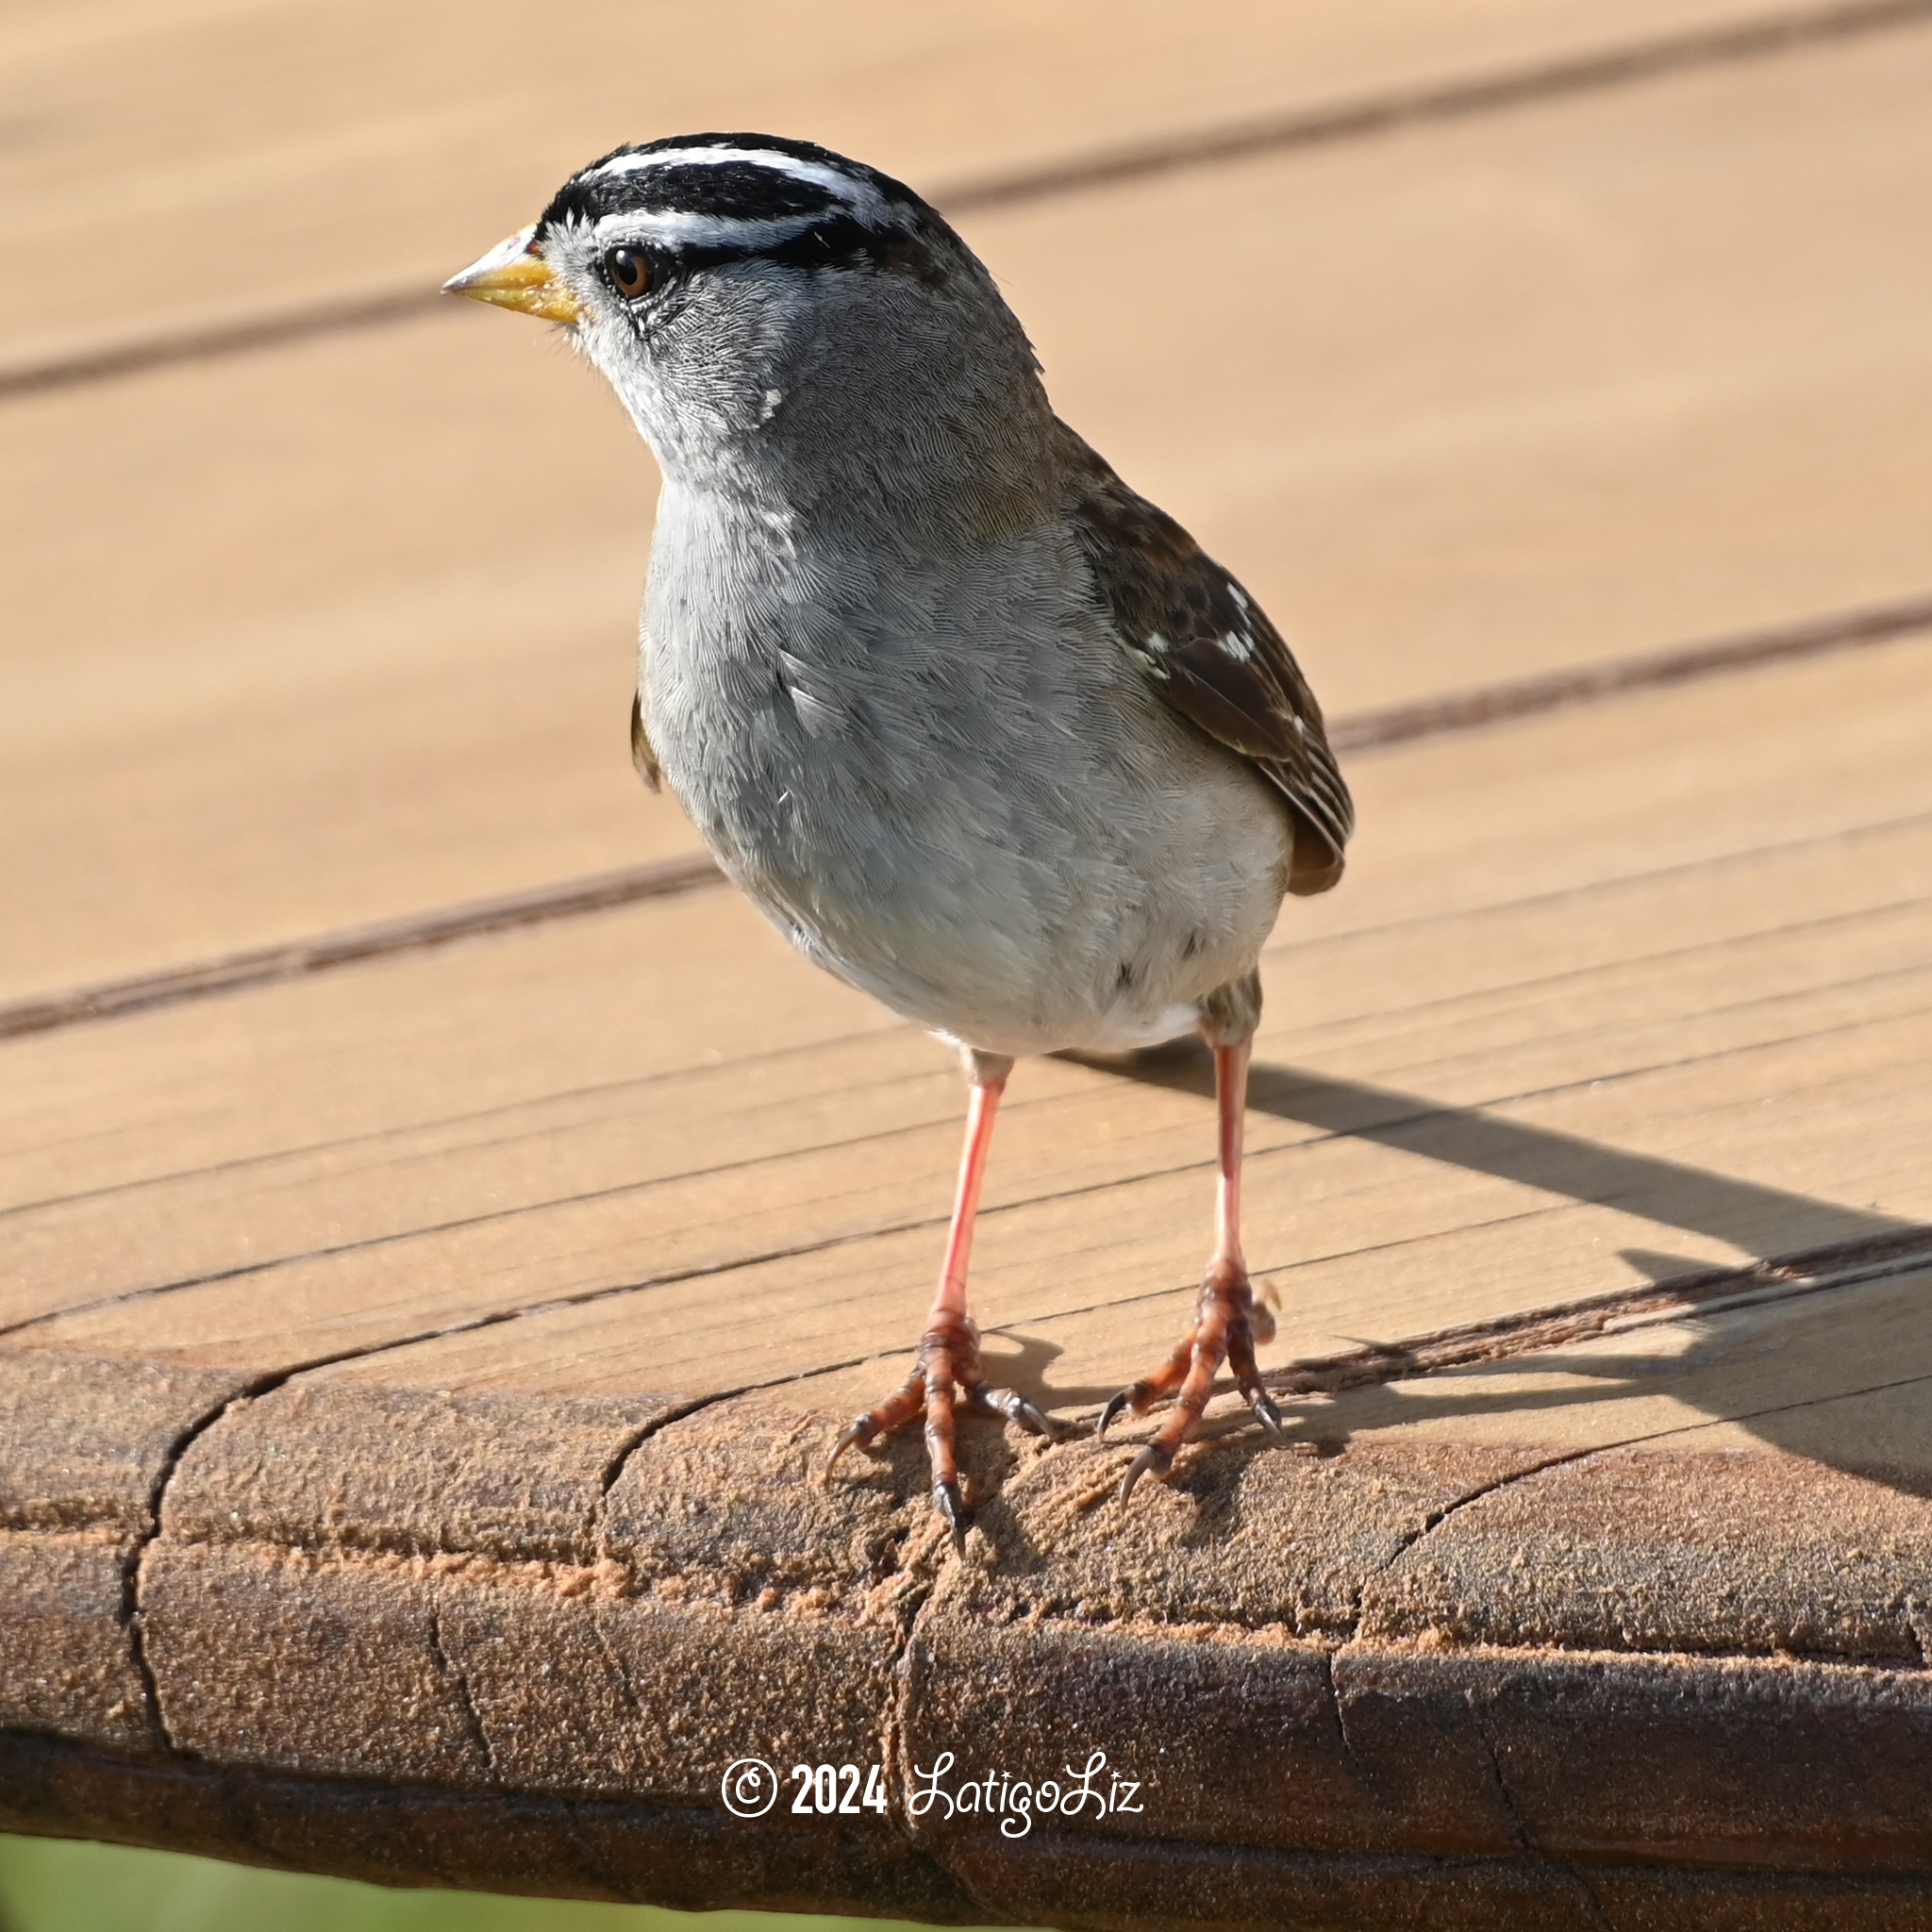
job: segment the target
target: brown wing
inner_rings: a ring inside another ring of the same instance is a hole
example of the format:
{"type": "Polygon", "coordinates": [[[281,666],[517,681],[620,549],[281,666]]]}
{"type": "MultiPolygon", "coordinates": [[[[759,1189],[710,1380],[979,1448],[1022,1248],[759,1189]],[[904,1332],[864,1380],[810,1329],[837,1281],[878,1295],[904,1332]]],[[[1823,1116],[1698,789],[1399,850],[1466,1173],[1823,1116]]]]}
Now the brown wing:
{"type": "Polygon", "coordinates": [[[630,742],[634,767],[647,787],[654,792],[662,790],[661,767],[648,738],[641,717],[641,693],[634,696],[630,721],[630,742]]]}
{"type": "Polygon", "coordinates": [[[1077,440],[1083,484],[1071,508],[1110,624],[1127,655],[1175,709],[1224,744],[1245,757],[1278,789],[1296,821],[1297,839],[1289,891],[1303,895],[1327,890],[1341,876],[1344,846],[1354,827],[1353,803],[1327,742],[1320,708],[1288,645],[1261,609],[1175,521],[1127,488],[1102,459],[1077,440]]]}

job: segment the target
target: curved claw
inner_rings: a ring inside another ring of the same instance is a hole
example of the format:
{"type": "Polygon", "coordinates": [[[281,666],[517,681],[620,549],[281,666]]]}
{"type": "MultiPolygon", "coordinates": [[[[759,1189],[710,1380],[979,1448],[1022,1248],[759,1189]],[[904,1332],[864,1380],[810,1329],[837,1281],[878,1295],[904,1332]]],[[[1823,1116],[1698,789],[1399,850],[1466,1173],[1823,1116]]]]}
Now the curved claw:
{"type": "Polygon", "coordinates": [[[871,1430],[871,1419],[869,1415],[860,1415],[855,1419],[841,1434],[825,1464],[821,1476],[821,1487],[827,1487],[837,1464],[847,1449],[856,1445],[863,1447],[868,1445],[871,1430]]]}
{"type": "Polygon", "coordinates": [[[1127,1503],[1135,1487],[1143,1474],[1151,1473],[1163,1477],[1172,1466],[1173,1455],[1156,1443],[1149,1443],[1135,1458],[1124,1475],[1117,1493],[1117,1500],[1124,1506],[1127,1503]]]}
{"type": "Polygon", "coordinates": [[[1023,1397],[1013,1394],[1010,1407],[1006,1410],[1008,1419],[1031,1433],[1051,1441],[1057,1439],[1058,1431],[1056,1424],[1034,1404],[1023,1397]]]}
{"type": "Polygon", "coordinates": [[[965,1507],[958,1486],[956,1482],[943,1480],[934,1484],[932,1493],[935,1507],[948,1524],[956,1550],[963,1551],[971,1518],[965,1507]]]}
{"type": "Polygon", "coordinates": [[[1132,1390],[1123,1390],[1110,1398],[1104,1407],[1095,1429],[1096,1440],[1105,1436],[1108,1427],[1128,1406],[1132,1396],[1132,1390]]]}
{"type": "Polygon", "coordinates": [[[1058,1439],[1058,1424],[1034,1404],[1012,1390],[993,1390],[978,1387],[972,1390],[966,1399],[969,1407],[976,1413],[998,1416],[1030,1432],[1052,1441],[1058,1439]]]}
{"type": "Polygon", "coordinates": [[[1285,1422],[1280,1409],[1268,1395],[1257,1390],[1249,1394],[1248,1399],[1254,1414],[1273,1441],[1279,1443],[1287,1441],[1285,1422]]]}

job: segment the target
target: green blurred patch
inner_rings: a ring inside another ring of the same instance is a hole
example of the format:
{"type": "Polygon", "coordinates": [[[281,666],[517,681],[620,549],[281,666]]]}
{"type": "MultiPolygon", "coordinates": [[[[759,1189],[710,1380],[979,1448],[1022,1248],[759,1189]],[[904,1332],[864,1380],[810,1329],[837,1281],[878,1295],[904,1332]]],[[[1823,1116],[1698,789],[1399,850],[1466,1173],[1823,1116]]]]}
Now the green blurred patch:
{"type": "Polygon", "coordinates": [[[396,1890],[343,1880],[268,1872],[180,1855],[92,1843],[0,1836],[0,1932],[894,1932],[889,1922],[727,1911],[698,1915],[658,1908],[526,1899],[438,1890],[396,1890]]]}

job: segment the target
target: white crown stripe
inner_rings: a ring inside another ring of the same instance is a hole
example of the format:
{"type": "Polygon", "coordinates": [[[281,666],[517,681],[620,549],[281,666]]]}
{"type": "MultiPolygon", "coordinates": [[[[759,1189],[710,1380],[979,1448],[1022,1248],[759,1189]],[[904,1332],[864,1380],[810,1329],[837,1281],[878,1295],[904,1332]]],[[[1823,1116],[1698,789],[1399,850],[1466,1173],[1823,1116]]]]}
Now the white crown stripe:
{"type": "Polygon", "coordinates": [[[824,216],[798,215],[764,220],[699,214],[677,209],[651,210],[645,209],[601,217],[591,230],[599,242],[625,239],[658,242],[669,246],[717,247],[754,250],[778,243],[805,231],[824,216]]]}

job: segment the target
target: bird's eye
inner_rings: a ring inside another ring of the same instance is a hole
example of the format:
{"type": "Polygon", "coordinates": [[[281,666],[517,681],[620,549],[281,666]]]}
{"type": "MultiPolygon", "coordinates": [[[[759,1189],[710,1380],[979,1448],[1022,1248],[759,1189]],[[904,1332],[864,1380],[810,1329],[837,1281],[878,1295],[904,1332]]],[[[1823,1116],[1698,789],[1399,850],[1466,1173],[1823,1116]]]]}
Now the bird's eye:
{"type": "Polygon", "coordinates": [[[625,246],[610,250],[606,258],[606,264],[614,285],[625,297],[635,297],[644,292],[649,281],[648,265],[644,257],[640,251],[625,246]]]}

